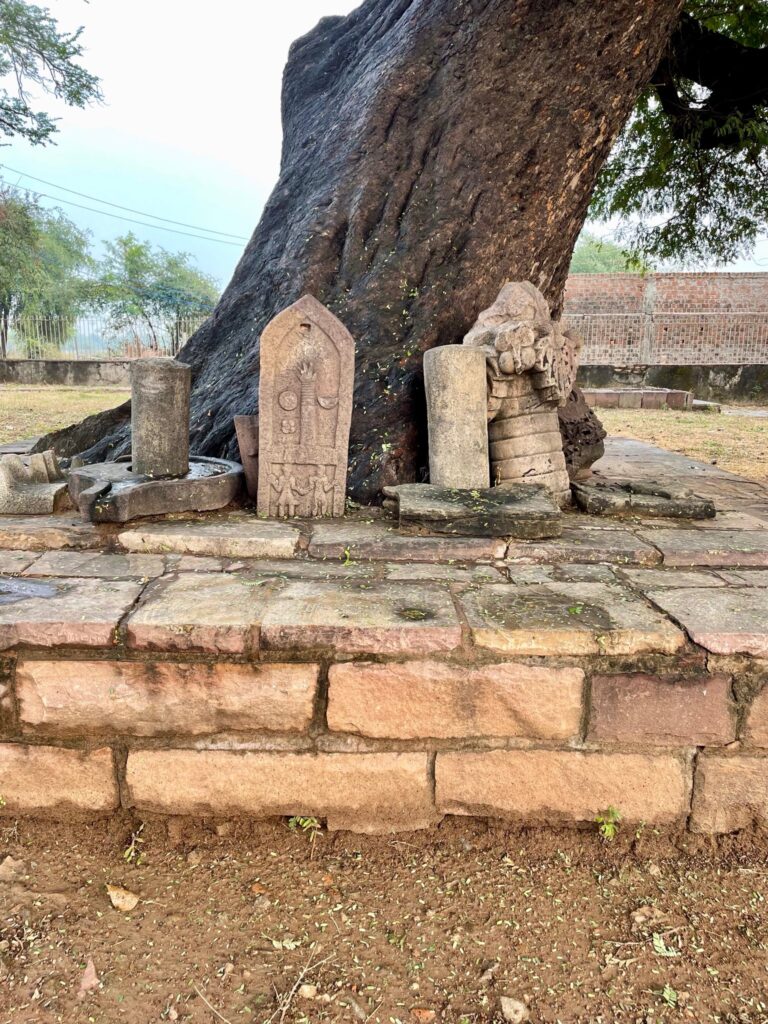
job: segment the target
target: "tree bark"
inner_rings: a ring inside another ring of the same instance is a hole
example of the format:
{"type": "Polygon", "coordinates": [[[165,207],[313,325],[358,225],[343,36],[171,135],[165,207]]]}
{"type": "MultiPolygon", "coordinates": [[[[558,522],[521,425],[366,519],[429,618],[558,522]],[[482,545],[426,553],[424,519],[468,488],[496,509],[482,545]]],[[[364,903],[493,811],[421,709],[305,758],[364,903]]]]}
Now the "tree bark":
{"type": "MultiPolygon", "coordinates": [[[[179,354],[193,369],[191,446],[202,455],[237,457],[233,415],[257,412],[259,335],[271,317],[306,292],[312,293],[343,321],[358,343],[351,446],[349,492],[360,501],[376,500],[385,484],[424,479],[427,460],[422,374],[422,353],[436,345],[458,342],[506,280],[532,280],[558,312],[573,246],[584,221],[597,174],[639,94],[656,68],[680,14],[681,0],[369,0],[346,18],[327,18],[292,46],[284,76],[282,108],[284,141],[280,178],[232,279],[214,313],[179,354]]],[[[91,459],[122,453],[128,444],[124,429],[102,440],[88,454],[91,459]]]]}

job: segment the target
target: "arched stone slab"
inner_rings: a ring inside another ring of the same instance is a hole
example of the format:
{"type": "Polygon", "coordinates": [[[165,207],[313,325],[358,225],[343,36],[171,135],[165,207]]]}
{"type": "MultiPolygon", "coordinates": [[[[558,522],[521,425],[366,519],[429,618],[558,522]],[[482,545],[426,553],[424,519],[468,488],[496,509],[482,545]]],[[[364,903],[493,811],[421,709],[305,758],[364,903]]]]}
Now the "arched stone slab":
{"type": "Polygon", "coordinates": [[[345,500],[349,436],[353,394],[355,349],[353,338],[341,322],[315,298],[307,294],[276,316],[266,327],[261,337],[259,399],[259,480],[257,506],[260,515],[278,518],[343,516],[345,500]]]}

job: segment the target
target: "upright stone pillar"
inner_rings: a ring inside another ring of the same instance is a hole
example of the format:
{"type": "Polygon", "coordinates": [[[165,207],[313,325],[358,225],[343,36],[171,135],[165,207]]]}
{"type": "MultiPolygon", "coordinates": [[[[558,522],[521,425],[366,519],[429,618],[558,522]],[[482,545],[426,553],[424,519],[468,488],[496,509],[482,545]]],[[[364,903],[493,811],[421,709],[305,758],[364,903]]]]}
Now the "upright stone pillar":
{"type": "Polygon", "coordinates": [[[430,483],[438,486],[465,489],[487,488],[489,484],[489,457],[488,450],[486,357],[482,350],[454,345],[443,345],[427,351],[424,356],[424,372],[428,419],[430,483]]]}
{"type": "Polygon", "coordinates": [[[131,365],[132,409],[131,417],[132,437],[132,469],[134,473],[155,477],[183,477],[189,472],[189,436],[191,368],[170,358],[157,358],[136,359],[131,365]]]}

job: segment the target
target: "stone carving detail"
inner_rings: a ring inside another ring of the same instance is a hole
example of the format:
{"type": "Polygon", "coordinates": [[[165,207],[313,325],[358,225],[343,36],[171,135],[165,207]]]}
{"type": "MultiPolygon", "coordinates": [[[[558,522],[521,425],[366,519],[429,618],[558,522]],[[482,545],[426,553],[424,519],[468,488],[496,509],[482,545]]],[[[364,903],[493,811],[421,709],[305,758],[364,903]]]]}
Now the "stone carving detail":
{"type": "Polygon", "coordinates": [[[25,456],[10,454],[0,457],[0,514],[49,514],[61,508],[69,507],[66,480],[52,449],[42,453],[25,456]]]}
{"type": "Polygon", "coordinates": [[[492,305],[482,312],[464,340],[464,344],[485,350],[488,375],[488,411],[492,484],[503,486],[507,483],[531,482],[545,484],[563,505],[570,500],[570,489],[556,407],[565,403],[575,382],[581,339],[557,321],[552,321],[547,301],[531,282],[507,282],[492,305]]]}
{"type": "Polygon", "coordinates": [[[349,437],[354,376],[354,340],[340,321],[312,296],[306,295],[276,316],[261,335],[259,401],[259,477],[257,506],[260,514],[279,518],[340,516],[344,514],[349,437]]]}

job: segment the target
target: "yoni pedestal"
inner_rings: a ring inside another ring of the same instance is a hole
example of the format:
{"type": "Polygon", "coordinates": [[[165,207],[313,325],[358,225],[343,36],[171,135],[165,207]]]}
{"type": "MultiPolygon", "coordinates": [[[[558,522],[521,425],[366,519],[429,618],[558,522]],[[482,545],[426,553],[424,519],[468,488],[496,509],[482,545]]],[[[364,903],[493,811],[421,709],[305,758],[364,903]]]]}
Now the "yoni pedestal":
{"type": "Polygon", "coordinates": [[[354,340],[340,321],[312,296],[306,295],[276,316],[261,335],[259,399],[259,478],[257,506],[260,515],[278,518],[340,516],[344,514],[349,439],[354,381],[354,340]]]}

